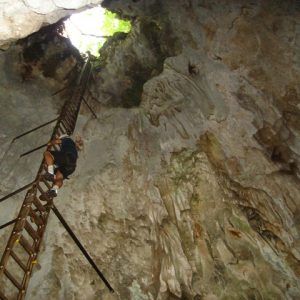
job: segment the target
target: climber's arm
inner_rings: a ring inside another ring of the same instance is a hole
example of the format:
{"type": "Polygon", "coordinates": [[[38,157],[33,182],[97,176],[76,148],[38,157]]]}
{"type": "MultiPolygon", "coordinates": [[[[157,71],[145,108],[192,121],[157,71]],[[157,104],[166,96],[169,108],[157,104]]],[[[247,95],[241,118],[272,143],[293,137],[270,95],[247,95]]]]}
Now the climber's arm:
{"type": "Polygon", "coordinates": [[[54,139],[49,141],[48,144],[48,146],[56,145],[60,145],[62,142],[62,140],[58,138],[59,139],[54,139]]]}

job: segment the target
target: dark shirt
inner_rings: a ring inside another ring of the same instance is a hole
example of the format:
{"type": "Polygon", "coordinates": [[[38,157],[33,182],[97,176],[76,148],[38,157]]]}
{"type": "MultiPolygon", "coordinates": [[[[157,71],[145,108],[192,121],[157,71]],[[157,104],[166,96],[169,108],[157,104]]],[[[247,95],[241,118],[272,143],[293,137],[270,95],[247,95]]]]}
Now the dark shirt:
{"type": "Polygon", "coordinates": [[[78,157],[78,153],[74,141],[69,137],[63,137],[62,139],[61,137],[60,151],[50,151],[52,155],[54,158],[54,162],[56,166],[56,170],[58,170],[62,173],[64,178],[68,180],[68,176],[74,172],[76,168],[76,162],[78,157]]]}
{"type": "Polygon", "coordinates": [[[70,137],[65,137],[61,139],[62,143],[61,144],[60,151],[66,153],[67,155],[73,163],[76,163],[77,157],[78,159],[78,154],[75,143],[70,137]]]}

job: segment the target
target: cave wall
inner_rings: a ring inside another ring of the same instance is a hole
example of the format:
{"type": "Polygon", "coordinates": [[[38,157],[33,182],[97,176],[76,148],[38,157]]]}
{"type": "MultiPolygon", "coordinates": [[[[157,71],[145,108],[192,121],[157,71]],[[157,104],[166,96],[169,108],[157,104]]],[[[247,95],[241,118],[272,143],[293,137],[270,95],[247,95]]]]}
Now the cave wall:
{"type": "Polygon", "coordinates": [[[126,92],[134,87],[134,78],[129,72],[139,73],[137,66],[150,66],[153,72],[143,87],[137,116],[128,129],[129,148],[121,169],[130,191],[133,187],[138,200],[148,210],[149,238],[155,244],[148,268],[158,277],[140,285],[145,291],[152,281],[153,293],[157,299],[183,298],[224,299],[297,299],[299,293],[299,85],[299,6],[295,0],[284,3],[268,1],[217,1],[137,1],[135,5],[129,2],[105,1],[105,5],[126,17],[137,18],[133,31],[124,42],[113,49],[98,75],[100,81],[97,91],[106,106],[126,106],[126,92]],[[159,62],[157,53],[166,53],[165,60],[159,62]],[[121,80],[115,88],[115,77],[121,80]]]}
{"type": "Polygon", "coordinates": [[[81,9],[91,7],[102,2],[103,1],[97,0],[41,0],[1,0],[0,5],[0,48],[6,49],[14,41],[27,36],[32,33],[38,31],[43,26],[55,23],[62,18],[67,16],[81,9]]]}
{"type": "Polygon", "coordinates": [[[94,61],[94,83],[90,88],[94,99],[90,102],[99,117],[95,120],[83,107],[76,129],[85,139],[85,147],[80,156],[76,172],[60,192],[56,204],[78,235],[117,292],[111,295],[84,260],[57,220],[51,216],[39,262],[29,287],[28,299],[250,299],[300,299],[299,178],[300,133],[299,128],[300,26],[299,22],[300,8],[297,1],[170,1],[111,1],[102,4],[133,21],[133,30],[127,35],[115,35],[102,49],[100,60],[94,61]]]}

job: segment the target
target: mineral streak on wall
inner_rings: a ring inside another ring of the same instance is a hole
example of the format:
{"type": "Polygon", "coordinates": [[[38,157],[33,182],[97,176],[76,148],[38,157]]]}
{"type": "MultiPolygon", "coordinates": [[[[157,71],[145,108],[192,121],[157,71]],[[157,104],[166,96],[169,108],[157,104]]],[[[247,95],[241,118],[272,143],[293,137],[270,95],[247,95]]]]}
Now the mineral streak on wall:
{"type": "MultiPolygon", "coordinates": [[[[297,1],[190,1],[186,0],[142,1],[103,1],[106,7],[133,21],[132,31],[127,34],[117,34],[104,45],[99,60],[95,61],[94,82],[91,92],[96,101],[90,103],[99,118],[93,118],[86,107],[82,108],[76,130],[86,142],[80,156],[76,172],[60,192],[56,205],[93,257],[116,291],[114,295],[109,294],[54,217],[50,219],[43,249],[29,287],[28,299],[156,299],[160,300],[175,299],[300,299],[300,218],[300,170],[300,95],[300,8],[297,1]]],[[[66,67],[75,67],[76,55],[57,63],[50,76],[45,75],[39,63],[33,65],[30,77],[22,79],[17,57],[21,46],[17,45],[0,54],[1,74],[0,79],[1,107],[6,106],[6,114],[1,109],[0,128],[6,128],[0,135],[1,154],[6,151],[10,139],[19,132],[14,124],[22,121],[26,127],[34,127],[36,115],[31,113],[38,97],[44,104],[38,108],[51,118],[63,101],[58,97],[48,97],[61,84],[60,75],[66,67]],[[43,94],[38,83],[43,82],[43,94]]],[[[35,168],[30,159],[16,163],[15,158],[19,150],[16,146],[6,158],[4,167],[0,169],[0,188],[3,195],[13,186],[20,186],[30,180],[35,168]]],[[[5,216],[0,208],[2,224],[9,211],[17,208],[18,199],[5,206],[5,216]]],[[[24,147],[29,141],[20,141],[19,147],[24,147]]],[[[36,136],[42,140],[46,133],[36,136]]],[[[51,56],[52,50],[45,54],[51,56]]]]}

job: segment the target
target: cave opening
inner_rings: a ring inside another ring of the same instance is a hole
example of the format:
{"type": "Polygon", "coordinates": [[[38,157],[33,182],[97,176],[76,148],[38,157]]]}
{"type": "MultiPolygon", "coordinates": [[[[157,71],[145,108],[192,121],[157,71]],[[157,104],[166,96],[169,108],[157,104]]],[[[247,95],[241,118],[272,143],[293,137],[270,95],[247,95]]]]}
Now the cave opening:
{"type": "Polygon", "coordinates": [[[82,53],[89,53],[97,57],[100,55],[99,50],[104,44],[106,40],[117,32],[128,33],[131,29],[131,22],[126,20],[121,19],[114,13],[100,6],[98,6],[73,14],[64,21],[64,28],[63,35],[70,39],[71,43],[82,53]]]}

